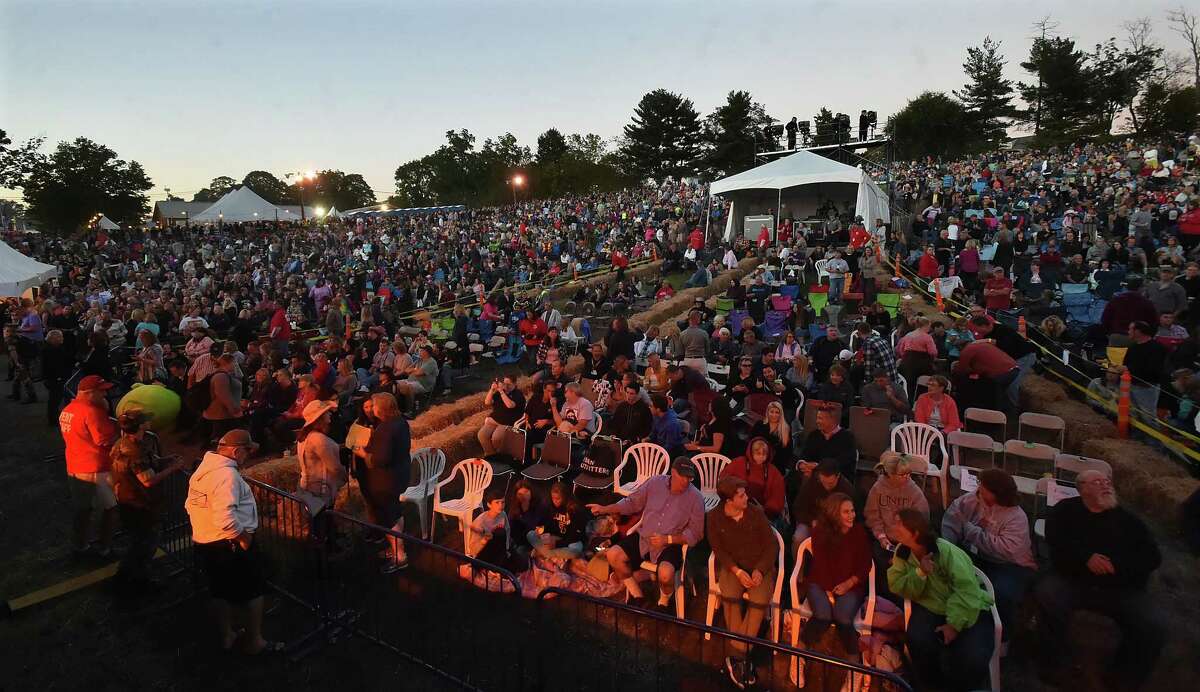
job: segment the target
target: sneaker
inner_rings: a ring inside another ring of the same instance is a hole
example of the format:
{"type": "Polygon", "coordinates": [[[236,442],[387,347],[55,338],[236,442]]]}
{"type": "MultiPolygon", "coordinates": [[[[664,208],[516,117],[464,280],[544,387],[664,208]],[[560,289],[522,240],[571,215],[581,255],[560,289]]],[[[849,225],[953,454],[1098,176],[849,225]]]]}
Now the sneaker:
{"type": "Polygon", "coordinates": [[[382,574],[391,574],[406,569],[409,565],[409,564],[406,558],[402,560],[393,560],[386,563],[380,570],[382,574]]]}
{"type": "Polygon", "coordinates": [[[745,689],[744,674],[744,665],[741,660],[728,655],[725,659],[725,667],[731,681],[737,689],[745,689]]]}

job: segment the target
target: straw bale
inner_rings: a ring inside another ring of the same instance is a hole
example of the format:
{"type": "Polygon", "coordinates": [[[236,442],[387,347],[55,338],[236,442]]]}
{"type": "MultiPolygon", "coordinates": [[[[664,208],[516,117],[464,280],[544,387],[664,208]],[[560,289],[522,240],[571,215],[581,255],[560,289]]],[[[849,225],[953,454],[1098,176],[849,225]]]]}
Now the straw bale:
{"type": "Polygon", "coordinates": [[[1074,452],[1081,449],[1084,443],[1089,440],[1116,437],[1116,428],[1112,421],[1085,404],[1075,400],[1070,399],[1062,401],[1051,401],[1040,412],[1060,416],[1066,423],[1064,451],[1074,452]]]}
{"type": "Polygon", "coordinates": [[[265,461],[254,465],[244,470],[243,475],[288,492],[294,491],[298,487],[299,479],[299,468],[296,456],[286,456],[265,461]]]}
{"type": "Polygon", "coordinates": [[[1059,402],[1068,400],[1068,395],[1063,387],[1039,375],[1031,374],[1022,379],[1020,390],[1020,410],[1044,411],[1051,402],[1059,402]]]}
{"type": "Polygon", "coordinates": [[[1109,463],[1113,469],[1115,483],[1120,497],[1140,511],[1168,525],[1176,525],[1180,504],[1200,486],[1200,482],[1193,478],[1177,462],[1158,451],[1140,442],[1113,438],[1098,438],[1085,441],[1080,452],[1085,456],[1103,460],[1109,463]]]}

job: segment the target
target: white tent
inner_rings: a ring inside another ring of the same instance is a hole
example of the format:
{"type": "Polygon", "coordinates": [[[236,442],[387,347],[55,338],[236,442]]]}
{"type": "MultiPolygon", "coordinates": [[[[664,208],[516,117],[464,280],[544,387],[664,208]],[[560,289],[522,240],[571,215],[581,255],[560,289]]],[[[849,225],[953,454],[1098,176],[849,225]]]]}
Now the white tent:
{"type": "Polygon", "coordinates": [[[0,240],[0,296],[9,297],[21,296],[26,290],[57,276],[59,272],[57,267],[39,262],[22,254],[0,240]]]}
{"type": "Polygon", "coordinates": [[[343,214],[335,207],[331,207],[325,215],[324,218],[329,219],[339,220],[343,218],[343,214]]]}
{"type": "Polygon", "coordinates": [[[739,213],[769,213],[773,216],[785,207],[796,219],[815,212],[819,200],[854,202],[855,213],[869,225],[877,218],[890,222],[889,203],[886,195],[865,171],[807,151],[801,151],[769,163],[717,181],[710,186],[710,194],[731,197],[739,213]],[[765,194],[772,190],[775,195],[765,194]]]}
{"type": "Polygon", "coordinates": [[[114,230],[119,230],[120,226],[114,222],[105,215],[102,215],[98,222],[98,227],[103,230],[109,231],[114,230]]]}
{"type": "Polygon", "coordinates": [[[228,193],[202,212],[190,218],[189,223],[198,224],[226,222],[231,223],[261,221],[275,221],[277,212],[280,220],[299,220],[299,215],[282,211],[258,195],[246,185],[228,193]]]}

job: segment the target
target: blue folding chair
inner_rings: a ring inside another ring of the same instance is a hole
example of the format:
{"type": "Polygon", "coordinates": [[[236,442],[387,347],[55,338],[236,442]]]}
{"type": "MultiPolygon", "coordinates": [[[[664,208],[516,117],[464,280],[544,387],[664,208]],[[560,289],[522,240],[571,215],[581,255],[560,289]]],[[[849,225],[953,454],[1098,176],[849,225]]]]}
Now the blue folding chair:
{"type": "Polygon", "coordinates": [[[765,318],[763,329],[765,338],[774,338],[778,337],[787,331],[786,322],[789,315],[788,312],[772,310],[768,312],[765,318]]]}
{"type": "Polygon", "coordinates": [[[1091,310],[1091,306],[1094,300],[1093,296],[1089,293],[1068,292],[1064,291],[1063,298],[1063,305],[1070,321],[1086,324],[1094,324],[1090,320],[1091,310]]]}
{"type": "Polygon", "coordinates": [[[800,286],[796,285],[785,285],[778,288],[780,295],[789,297],[794,302],[798,300],[800,293],[800,286]]]}
{"type": "Polygon", "coordinates": [[[729,314],[727,324],[731,330],[732,335],[735,337],[739,336],[742,329],[742,323],[744,319],[750,316],[747,310],[732,310],[729,314]]]}

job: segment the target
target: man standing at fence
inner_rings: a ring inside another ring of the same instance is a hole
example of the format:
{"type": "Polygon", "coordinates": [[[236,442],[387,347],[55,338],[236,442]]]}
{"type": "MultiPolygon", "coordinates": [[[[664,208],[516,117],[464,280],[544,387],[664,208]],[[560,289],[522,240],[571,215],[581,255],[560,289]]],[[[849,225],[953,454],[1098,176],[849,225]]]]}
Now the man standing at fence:
{"type": "MultiPolygon", "coordinates": [[[[779,547],[763,509],[757,505],[751,505],[745,479],[725,475],[716,485],[721,504],[706,516],[707,536],[716,558],[721,599],[727,630],[749,637],[757,637],[773,591],[779,547]]],[[[755,684],[754,666],[747,658],[748,646],[739,640],[730,640],[730,648],[738,655],[725,657],[726,668],[735,685],[740,688],[755,684]]]]}
{"type": "Polygon", "coordinates": [[[701,311],[693,309],[688,315],[688,327],[676,337],[674,347],[674,356],[682,358],[682,364],[702,374],[707,372],[707,356],[709,349],[709,334],[700,327],[702,316],[701,311]]]}
{"type": "Polygon", "coordinates": [[[222,649],[231,651],[241,638],[240,650],[248,654],[283,651],[283,643],[266,641],[262,635],[263,597],[266,586],[254,538],[259,525],[255,497],[238,470],[258,447],[246,430],[237,429],[224,434],[217,443],[216,451],[206,453],[189,482],[185,508],[189,515],[197,560],[208,581],[212,604],[220,631],[222,649]],[[233,609],[237,609],[246,629],[240,635],[233,627],[233,609]]]}
{"type": "Polygon", "coordinates": [[[652,477],[646,481],[631,495],[612,505],[590,504],[587,508],[597,516],[615,514],[628,515],[642,512],[642,517],[638,531],[630,533],[618,544],[613,546],[605,553],[613,570],[622,578],[632,599],[644,596],[633,574],[645,560],[655,563],[660,594],[656,604],[659,609],[666,608],[675,589],[676,574],[683,566],[683,545],[694,546],[704,535],[704,499],[693,483],[697,472],[689,460],[680,459],[673,462],[670,474],[652,477]]]}
{"type": "Polygon", "coordinates": [[[107,556],[111,553],[112,537],[117,518],[116,503],[109,477],[110,464],[109,455],[118,434],[117,428],[109,416],[109,408],[105,393],[114,385],[95,374],[80,379],[75,399],[65,407],[59,416],[60,429],[64,439],[66,468],[71,499],[74,507],[73,548],[78,556],[89,549],[89,527],[93,510],[100,510],[102,514],[98,555],[107,556]]]}

